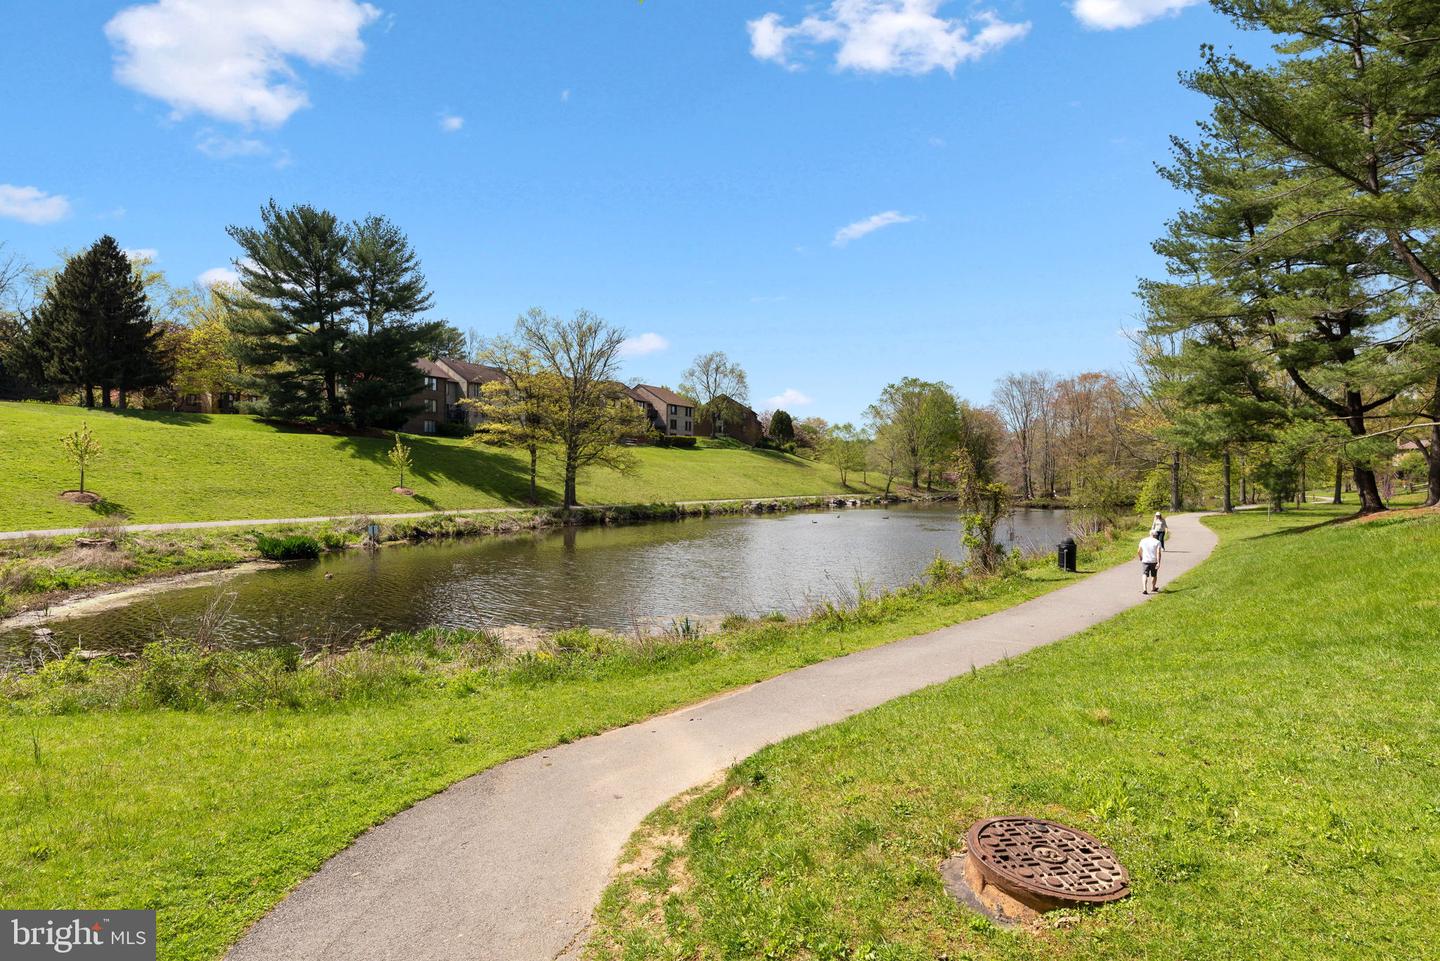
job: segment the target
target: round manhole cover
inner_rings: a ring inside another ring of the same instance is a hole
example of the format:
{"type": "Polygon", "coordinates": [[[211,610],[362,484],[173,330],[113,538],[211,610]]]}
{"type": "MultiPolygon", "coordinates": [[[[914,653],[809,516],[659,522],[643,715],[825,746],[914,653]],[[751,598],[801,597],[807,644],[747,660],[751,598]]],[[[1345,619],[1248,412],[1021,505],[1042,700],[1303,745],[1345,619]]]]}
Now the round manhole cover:
{"type": "Polygon", "coordinates": [[[979,821],[971,827],[967,835],[968,852],[982,875],[997,887],[1054,900],[1082,903],[1102,903],[1121,899],[1129,894],[1128,874],[1113,852],[1089,834],[1048,820],[1026,817],[999,817],[979,821]]]}

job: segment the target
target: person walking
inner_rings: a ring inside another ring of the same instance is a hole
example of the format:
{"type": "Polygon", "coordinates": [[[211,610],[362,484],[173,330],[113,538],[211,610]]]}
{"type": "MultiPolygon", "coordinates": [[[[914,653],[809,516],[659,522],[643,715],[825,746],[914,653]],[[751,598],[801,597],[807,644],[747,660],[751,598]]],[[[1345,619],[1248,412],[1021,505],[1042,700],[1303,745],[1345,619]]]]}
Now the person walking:
{"type": "Polygon", "coordinates": [[[1142,565],[1142,594],[1147,595],[1152,592],[1159,593],[1158,580],[1158,573],[1163,552],[1163,546],[1161,540],[1156,537],[1153,531],[1140,541],[1137,556],[1142,565]]]}
{"type": "Polygon", "coordinates": [[[1157,511],[1154,516],[1150,530],[1150,534],[1158,540],[1162,548],[1165,546],[1168,529],[1167,523],[1161,512],[1157,511]]]}

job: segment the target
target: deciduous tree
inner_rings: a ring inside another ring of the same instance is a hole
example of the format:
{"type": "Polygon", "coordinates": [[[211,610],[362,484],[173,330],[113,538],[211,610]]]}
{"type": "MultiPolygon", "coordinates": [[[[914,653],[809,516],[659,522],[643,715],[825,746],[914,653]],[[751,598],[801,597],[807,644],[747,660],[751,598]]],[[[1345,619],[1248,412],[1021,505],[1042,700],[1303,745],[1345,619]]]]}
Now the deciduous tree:
{"type": "Polygon", "coordinates": [[[731,361],[724,352],[716,351],[697,356],[682,376],[679,392],[697,401],[697,416],[708,417],[712,423],[715,436],[725,436],[725,425],[738,419],[739,404],[748,402],[748,381],[746,373],[738,363],[731,361]]]}
{"type": "Polygon", "coordinates": [[[576,507],[578,473],[591,466],[604,465],[621,471],[633,468],[634,456],[620,444],[621,438],[641,436],[649,429],[643,413],[616,378],[620,367],[619,354],[626,332],[581,309],[569,321],[545,315],[542,311],[534,310],[519,320],[516,339],[540,361],[546,371],[561,382],[551,430],[563,457],[564,471],[563,507],[576,507]]]}

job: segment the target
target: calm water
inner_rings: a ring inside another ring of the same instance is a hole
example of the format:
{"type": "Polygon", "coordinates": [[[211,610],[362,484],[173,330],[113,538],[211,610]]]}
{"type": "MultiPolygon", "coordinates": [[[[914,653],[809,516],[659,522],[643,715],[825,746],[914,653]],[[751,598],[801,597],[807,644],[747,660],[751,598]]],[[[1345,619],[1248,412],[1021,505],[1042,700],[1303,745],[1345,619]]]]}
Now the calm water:
{"type": "MultiPolygon", "coordinates": [[[[843,602],[854,597],[859,582],[873,591],[914,582],[937,551],[954,560],[964,556],[953,508],[895,505],[885,508],[686,520],[607,528],[591,527],[350,552],[234,577],[220,584],[163,592],[120,609],[50,624],[61,642],[92,648],[138,648],[167,624],[172,634],[183,635],[214,602],[230,605],[219,636],[238,645],[305,639],[323,641],[373,627],[386,631],[435,626],[474,627],[518,624],[549,628],[586,625],[626,631],[667,625],[675,618],[799,611],[824,598],[843,602]]],[[[1066,514],[1054,511],[1025,511],[1015,514],[1001,531],[1014,544],[1049,547],[1065,535],[1066,514]]]]}

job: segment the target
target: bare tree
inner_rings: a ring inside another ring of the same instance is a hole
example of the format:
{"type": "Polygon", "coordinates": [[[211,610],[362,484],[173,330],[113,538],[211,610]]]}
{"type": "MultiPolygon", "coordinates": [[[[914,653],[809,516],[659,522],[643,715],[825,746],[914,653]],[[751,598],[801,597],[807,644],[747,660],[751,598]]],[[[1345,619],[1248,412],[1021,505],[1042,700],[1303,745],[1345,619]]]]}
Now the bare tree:
{"type": "Polygon", "coordinates": [[[993,403],[1013,441],[1023,497],[1028,500],[1034,496],[1032,468],[1038,423],[1041,417],[1046,393],[1037,382],[1043,375],[1032,373],[1011,373],[997,381],[993,393],[993,403]]]}
{"type": "Polygon", "coordinates": [[[564,508],[569,509],[577,505],[577,476],[582,469],[598,464],[624,471],[633,467],[634,455],[618,444],[623,437],[642,435],[648,428],[642,413],[616,378],[620,367],[619,351],[626,335],[624,330],[613,326],[588,311],[580,310],[568,322],[549,316],[537,309],[520,318],[516,332],[522,344],[541,360],[546,368],[563,382],[550,429],[564,456],[564,508]]]}
{"type": "Polygon", "coordinates": [[[748,381],[746,373],[737,362],[732,362],[723,351],[715,351],[697,356],[682,376],[680,392],[697,400],[699,416],[710,418],[714,436],[724,436],[726,420],[738,419],[737,403],[748,403],[748,381]]]}

